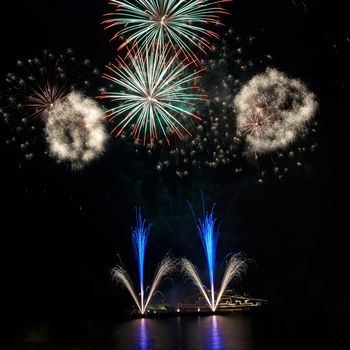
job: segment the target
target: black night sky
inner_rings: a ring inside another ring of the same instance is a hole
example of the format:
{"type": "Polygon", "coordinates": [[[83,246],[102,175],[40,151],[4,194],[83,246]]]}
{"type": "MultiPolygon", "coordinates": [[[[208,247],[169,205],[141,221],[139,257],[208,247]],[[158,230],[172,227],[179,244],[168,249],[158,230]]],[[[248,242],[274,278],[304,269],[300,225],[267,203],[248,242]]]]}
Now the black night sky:
{"type": "MultiPolygon", "coordinates": [[[[257,49],[272,55],[275,66],[292,76],[301,78],[318,97],[320,108],[318,114],[317,151],[308,156],[302,168],[295,168],[281,181],[269,173],[264,185],[257,185],[253,175],[237,178],[224,168],[202,169],[181,180],[169,172],[157,173],[154,158],[141,152],[136,154],[132,148],[111,137],[105,155],[81,172],[73,172],[41,153],[26,163],[19,151],[5,145],[8,130],[3,125],[1,129],[2,264],[3,268],[2,285],[7,297],[2,301],[10,310],[10,319],[17,322],[56,319],[61,317],[76,319],[116,319],[132,304],[128,294],[111,281],[110,270],[118,261],[117,252],[127,269],[136,273],[130,235],[130,225],[134,223],[134,207],[141,206],[144,215],[153,225],[147,249],[146,278],[150,279],[157,264],[168,251],[175,257],[189,256],[199,268],[204,268],[204,259],[187,200],[200,209],[200,189],[204,191],[207,205],[217,202],[216,214],[223,222],[218,248],[218,260],[223,261],[228,252],[241,251],[254,261],[249,266],[247,275],[241,280],[239,290],[270,300],[271,309],[278,314],[302,312],[324,316],[327,333],[334,329],[333,317],[349,312],[348,266],[347,223],[347,197],[345,193],[348,181],[348,130],[345,125],[349,109],[348,71],[350,40],[349,22],[345,2],[338,0],[330,2],[315,1],[237,0],[227,6],[232,14],[224,19],[224,23],[234,28],[238,35],[258,37],[257,49]]],[[[101,25],[102,16],[109,8],[105,0],[75,0],[27,1],[0,2],[1,57],[1,80],[15,67],[17,59],[35,57],[45,48],[60,53],[71,47],[79,58],[87,57],[102,71],[115,55],[116,43],[110,42],[111,33],[104,31],[101,25]]],[[[175,303],[185,283],[180,275],[173,275],[174,287],[165,282],[164,288],[175,303]]]]}

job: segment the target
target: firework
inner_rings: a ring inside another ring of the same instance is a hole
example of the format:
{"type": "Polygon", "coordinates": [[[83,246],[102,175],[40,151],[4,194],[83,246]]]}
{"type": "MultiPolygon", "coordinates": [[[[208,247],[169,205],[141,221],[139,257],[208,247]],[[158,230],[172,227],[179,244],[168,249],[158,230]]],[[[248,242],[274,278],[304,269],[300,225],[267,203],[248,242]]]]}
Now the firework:
{"type": "Polygon", "coordinates": [[[172,259],[168,257],[165,257],[158,266],[150,288],[147,297],[146,302],[144,306],[144,311],[146,311],[148,306],[160,283],[164,277],[169,275],[174,269],[176,265],[172,259]]]}
{"type": "Polygon", "coordinates": [[[217,225],[214,216],[213,205],[211,212],[205,211],[203,193],[202,194],[203,218],[196,218],[193,210],[190,204],[191,210],[196,222],[198,232],[201,239],[205,254],[209,274],[210,286],[210,294],[200,279],[197,269],[190,261],[184,258],[180,260],[180,264],[183,272],[197,287],[204,297],[209,306],[214,313],[228,285],[232,279],[239,276],[246,268],[246,261],[241,254],[237,254],[231,257],[226,267],[219,292],[215,299],[215,288],[214,284],[215,274],[215,264],[217,243],[219,235],[219,225],[217,225]]]}
{"type": "Polygon", "coordinates": [[[256,53],[252,46],[255,41],[255,37],[241,37],[230,28],[223,36],[221,40],[212,45],[212,49],[208,56],[201,60],[201,68],[205,70],[199,83],[201,93],[208,96],[207,103],[203,104],[197,104],[197,114],[201,115],[203,121],[195,126],[192,138],[186,138],[181,142],[174,142],[168,147],[159,146],[159,150],[150,150],[158,156],[157,171],[175,170],[178,177],[185,177],[196,171],[219,168],[228,170],[236,177],[242,177],[245,171],[245,162],[241,155],[243,146],[241,138],[237,137],[234,112],[232,104],[233,95],[239,90],[241,84],[251,76],[255,75],[257,71],[261,70],[261,66],[266,66],[271,60],[269,55],[256,53]]]}
{"type": "Polygon", "coordinates": [[[150,223],[147,227],[145,224],[145,220],[142,220],[140,209],[139,211],[136,211],[136,227],[132,229],[132,239],[135,257],[138,266],[140,286],[141,302],[142,310],[144,307],[144,263],[147,241],[149,233],[151,227],[150,223]]]}
{"type": "Polygon", "coordinates": [[[237,113],[237,132],[244,137],[246,145],[246,154],[259,154],[284,149],[295,141],[301,133],[305,132],[309,123],[315,115],[318,106],[315,95],[307,89],[305,85],[299,80],[290,78],[275,69],[267,69],[265,73],[253,77],[241,90],[234,99],[234,103],[237,113]]]}
{"type": "Polygon", "coordinates": [[[126,270],[124,270],[121,266],[117,265],[112,269],[112,277],[117,283],[121,283],[122,284],[126,287],[133,299],[137,307],[140,311],[142,314],[142,308],[140,303],[138,299],[138,295],[131,280],[129,275],[126,270]]]}
{"type": "Polygon", "coordinates": [[[267,128],[272,123],[271,115],[273,108],[264,106],[257,106],[256,113],[251,115],[238,131],[237,110],[233,102],[234,98],[252,78],[264,72],[267,66],[272,67],[273,59],[271,55],[256,48],[264,47],[262,33],[255,36],[244,37],[237,34],[232,28],[223,35],[221,40],[212,45],[212,50],[208,56],[201,61],[201,66],[205,71],[200,82],[200,91],[208,96],[208,101],[206,105],[197,105],[198,109],[196,113],[202,116],[202,122],[198,124],[193,132],[193,138],[186,138],[181,142],[174,142],[168,147],[161,146],[147,151],[154,153],[156,160],[156,166],[158,171],[168,174],[173,171],[182,179],[196,172],[200,172],[218,168],[232,174],[233,179],[250,181],[261,184],[271,180],[281,180],[297,168],[299,173],[301,166],[311,160],[311,155],[317,148],[317,121],[310,119],[304,127],[299,130],[294,145],[290,144],[287,149],[266,153],[252,153],[247,146],[247,134],[254,131],[256,127],[267,128]]]}
{"type": "Polygon", "coordinates": [[[244,258],[242,254],[238,253],[230,257],[230,258],[226,266],[224,274],[219,291],[217,297],[215,305],[215,310],[219,304],[221,299],[225,292],[229,284],[234,278],[238,278],[241,274],[245,272],[247,267],[246,259],[244,258]]]}
{"type": "Polygon", "coordinates": [[[70,163],[71,167],[76,170],[82,168],[93,160],[99,157],[103,152],[107,135],[103,123],[103,111],[95,101],[76,92],[72,92],[66,96],[66,98],[56,103],[54,107],[50,112],[46,122],[45,133],[51,156],[61,162],[66,162],[70,163]]]}
{"type": "Polygon", "coordinates": [[[187,259],[183,258],[180,260],[180,264],[182,272],[190,279],[199,290],[202,294],[212,311],[215,311],[214,306],[212,300],[210,300],[210,296],[208,295],[206,287],[203,284],[199,275],[197,268],[187,259]]]}
{"type": "Polygon", "coordinates": [[[152,143],[162,135],[170,143],[168,134],[175,135],[182,140],[185,134],[191,135],[186,126],[193,120],[200,120],[200,117],[193,113],[194,103],[205,99],[204,95],[197,94],[194,80],[199,78],[199,72],[187,72],[190,63],[178,62],[177,55],[172,55],[170,50],[161,51],[157,49],[149,49],[143,54],[139,51],[134,51],[130,58],[131,64],[129,65],[121,58],[117,59],[118,66],[114,65],[108,66],[109,72],[103,76],[114,84],[116,91],[103,92],[100,98],[109,100],[118,105],[108,110],[106,114],[109,121],[118,118],[116,127],[111,131],[117,136],[121,135],[127,127],[131,127],[133,136],[136,140],[143,139],[143,144],[152,143]],[[120,92],[121,88],[126,90],[120,92]]]}
{"type": "Polygon", "coordinates": [[[195,214],[190,204],[190,206],[196,223],[198,232],[201,239],[204,250],[206,257],[207,265],[209,273],[210,284],[211,292],[211,305],[214,309],[214,301],[215,297],[214,292],[214,280],[215,264],[217,244],[218,239],[219,235],[219,225],[216,224],[216,220],[214,217],[214,205],[210,213],[206,211],[205,212],[203,192],[202,194],[203,218],[201,219],[195,217],[195,214]]]}
{"type": "Polygon", "coordinates": [[[103,22],[106,28],[113,28],[117,26],[124,26],[112,37],[126,37],[125,42],[118,48],[120,49],[129,44],[138,46],[141,50],[155,43],[164,46],[169,43],[176,51],[180,49],[188,58],[198,60],[191,47],[195,47],[204,52],[210,49],[209,38],[218,38],[218,36],[214,31],[207,29],[208,25],[212,24],[216,25],[220,24],[220,16],[227,13],[221,6],[222,3],[228,2],[231,0],[220,0],[216,1],[208,0],[190,0],[186,1],[180,0],[144,0],[132,1],[124,0],[120,1],[116,0],[109,0],[109,3],[115,7],[115,12],[106,15],[110,18],[103,22]]]}
{"type": "Polygon", "coordinates": [[[18,71],[15,73],[8,73],[6,77],[6,81],[8,85],[7,94],[8,105],[16,109],[17,113],[28,121],[40,121],[46,119],[49,113],[54,107],[55,103],[59,101],[74,89],[84,90],[89,83],[85,76],[91,73],[85,73],[81,67],[90,67],[90,61],[86,59],[81,63],[77,61],[72,50],[68,49],[66,53],[57,56],[47,50],[43,51],[42,57],[25,60],[17,60],[18,71]]]}
{"type": "Polygon", "coordinates": [[[122,283],[127,289],[134,301],[141,314],[145,314],[147,308],[159,285],[163,278],[171,273],[174,269],[175,265],[172,259],[166,256],[161,262],[158,267],[155,274],[152,284],[148,293],[147,298],[145,303],[139,301],[138,297],[138,293],[136,291],[128,273],[119,265],[115,266],[112,270],[112,278],[118,283],[122,283]]]}
{"type": "Polygon", "coordinates": [[[140,295],[140,301],[139,299],[129,275],[123,268],[118,265],[113,268],[112,273],[112,278],[116,281],[123,284],[127,288],[133,299],[141,314],[145,314],[152,297],[163,278],[172,272],[175,267],[175,264],[171,258],[165,257],[158,266],[151,286],[145,300],[144,279],[144,265],[147,242],[151,226],[151,224],[147,225],[145,221],[142,218],[140,209],[136,209],[136,226],[132,228],[132,237],[135,259],[137,263],[139,275],[140,295]]]}
{"type": "Polygon", "coordinates": [[[198,273],[197,269],[188,259],[184,258],[180,259],[180,264],[182,272],[189,278],[198,289],[203,296],[211,310],[215,312],[219,305],[221,300],[225,293],[230,282],[234,279],[239,278],[241,274],[245,272],[247,267],[247,263],[243,255],[238,253],[232,256],[228,262],[225,269],[224,274],[219,291],[214,298],[210,298],[209,292],[203,283],[198,273]]]}
{"type": "Polygon", "coordinates": [[[7,142],[9,144],[19,144],[20,149],[24,151],[27,159],[31,158],[36,150],[35,146],[42,144],[42,130],[51,111],[53,111],[56,104],[62,101],[71,91],[76,90],[86,92],[90,85],[90,79],[96,77],[98,73],[97,69],[92,69],[90,61],[87,59],[80,61],[75,57],[73,50],[69,49],[64,53],[56,55],[46,50],[38,57],[25,60],[18,60],[15,71],[7,74],[4,84],[2,94],[3,98],[1,112],[9,130],[11,136],[7,142]]]}

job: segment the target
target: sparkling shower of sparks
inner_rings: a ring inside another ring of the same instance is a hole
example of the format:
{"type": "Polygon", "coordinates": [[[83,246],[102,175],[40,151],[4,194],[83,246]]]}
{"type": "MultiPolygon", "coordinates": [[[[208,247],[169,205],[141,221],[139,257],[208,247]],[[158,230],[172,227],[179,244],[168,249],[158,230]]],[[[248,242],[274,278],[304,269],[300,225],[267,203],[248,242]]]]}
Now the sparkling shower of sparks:
{"type": "Polygon", "coordinates": [[[174,270],[175,266],[174,262],[171,258],[167,257],[162,260],[157,269],[151,286],[146,298],[146,303],[145,301],[144,306],[138,298],[138,294],[135,289],[128,273],[119,265],[115,266],[112,270],[112,279],[119,283],[123,284],[126,288],[130,294],[141,314],[145,314],[147,308],[159,285],[163,278],[170,274],[174,270]]]}
{"type": "Polygon", "coordinates": [[[137,292],[136,292],[132,282],[128,273],[121,267],[117,265],[112,270],[112,279],[116,281],[117,283],[121,283],[126,287],[133,299],[140,312],[142,313],[142,308],[138,299],[138,297],[137,292]]]}
{"type": "Polygon", "coordinates": [[[241,274],[246,268],[246,261],[242,255],[243,254],[237,254],[231,257],[226,267],[219,292],[215,298],[214,278],[215,280],[215,263],[217,243],[219,235],[219,225],[216,224],[216,220],[214,217],[214,205],[212,208],[211,212],[205,211],[203,192],[202,194],[203,218],[196,218],[195,214],[191,205],[190,206],[191,210],[196,222],[198,232],[200,236],[205,253],[207,265],[209,273],[210,285],[210,294],[202,282],[195,266],[188,260],[184,258],[180,260],[180,264],[182,271],[197,287],[205,299],[212,311],[215,312],[228,285],[233,279],[241,274]]]}
{"type": "Polygon", "coordinates": [[[212,311],[215,311],[214,305],[210,299],[210,297],[207,292],[206,288],[203,284],[198,273],[197,269],[188,259],[184,258],[180,259],[180,264],[182,272],[190,279],[199,290],[201,292],[212,311]]]}
{"type": "Polygon", "coordinates": [[[221,284],[217,297],[215,305],[215,309],[217,308],[219,304],[221,299],[225,292],[230,282],[235,278],[240,277],[241,273],[245,272],[247,267],[246,260],[242,255],[243,254],[236,254],[232,256],[231,257],[227,264],[221,284]]]}
{"type": "Polygon", "coordinates": [[[188,259],[184,258],[180,259],[180,264],[182,273],[189,278],[198,289],[203,296],[211,310],[215,312],[219,305],[221,300],[225,293],[229,284],[233,279],[238,278],[241,274],[245,272],[247,267],[246,260],[242,254],[237,254],[232,256],[226,266],[224,274],[219,291],[216,295],[215,300],[211,299],[206,287],[202,282],[197,269],[188,259]]]}
{"type": "Polygon", "coordinates": [[[190,206],[191,209],[196,222],[198,232],[201,239],[202,243],[205,253],[209,274],[211,293],[211,307],[214,312],[215,298],[214,286],[215,264],[217,244],[219,234],[219,225],[216,224],[216,220],[214,217],[214,205],[212,208],[211,212],[205,211],[203,192],[202,194],[203,218],[196,218],[195,214],[191,205],[190,206]]]}
{"type": "Polygon", "coordinates": [[[146,301],[144,307],[144,312],[146,311],[148,306],[160,283],[164,277],[168,275],[174,270],[175,266],[175,264],[173,260],[169,257],[165,257],[159,265],[157,269],[151,286],[148,293],[146,301]]]}
{"type": "Polygon", "coordinates": [[[146,225],[146,222],[142,218],[140,209],[136,209],[136,226],[132,228],[132,239],[134,251],[135,258],[137,263],[139,275],[140,287],[141,303],[140,303],[142,310],[141,312],[144,313],[144,265],[145,255],[148,237],[152,224],[146,225]]]}
{"type": "Polygon", "coordinates": [[[117,265],[112,269],[112,277],[116,282],[121,283],[126,287],[133,299],[141,314],[145,314],[148,306],[158,287],[163,278],[170,274],[174,269],[176,264],[174,262],[170,257],[166,256],[158,266],[154,278],[147,294],[145,293],[144,284],[144,269],[145,255],[148,237],[150,232],[151,224],[146,225],[146,221],[142,219],[141,213],[141,209],[136,209],[136,226],[132,228],[132,240],[135,258],[138,266],[140,290],[140,301],[135,289],[128,273],[121,266],[117,265]]]}
{"type": "Polygon", "coordinates": [[[115,12],[107,14],[108,19],[103,22],[107,29],[121,26],[122,28],[116,32],[113,38],[121,37],[125,37],[125,42],[118,48],[120,49],[130,44],[133,46],[137,45],[141,50],[150,45],[157,43],[163,46],[169,43],[175,50],[180,49],[188,58],[198,60],[198,59],[191,46],[195,47],[204,52],[210,50],[210,44],[208,39],[215,38],[219,36],[213,31],[206,28],[209,24],[216,25],[220,24],[220,16],[227,13],[220,5],[226,2],[230,2],[232,0],[190,0],[186,1],[182,0],[139,0],[135,1],[121,0],[109,0],[109,3],[115,7],[115,12]]]}
{"type": "Polygon", "coordinates": [[[160,134],[170,143],[168,134],[173,134],[182,140],[185,134],[191,135],[186,125],[195,120],[202,119],[192,112],[196,102],[205,100],[205,96],[195,92],[194,80],[199,78],[199,72],[187,72],[190,63],[178,62],[178,54],[173,54],[169,49],[162,51],[157,48],[148,48],[144,53],[134,50],[130,58],[131,63],[129,66],[122,57],[117,59],[117,65],[108,66],[109,73],[104,74],[104,78],[115,84],[116,91],[106,91],[98,98],[111,100],[110,101],[118,104],[107,111],[107,119],[112,120],[119,119],[112,133],[119,137],[127,127],[131,127],[136,141],[143,139],[143,144],[151,143],[158,139],[160,134]],[[126,91],[118,91],[123,87],[126,91]]]}

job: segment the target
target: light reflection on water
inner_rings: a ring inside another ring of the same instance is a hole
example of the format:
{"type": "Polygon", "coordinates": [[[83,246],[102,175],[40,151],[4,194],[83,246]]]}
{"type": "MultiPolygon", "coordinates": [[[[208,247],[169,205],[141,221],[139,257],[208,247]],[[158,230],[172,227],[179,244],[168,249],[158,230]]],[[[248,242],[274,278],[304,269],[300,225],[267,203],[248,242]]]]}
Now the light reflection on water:
{"type": "Polygon", "coordinates": [[[193,350],[250,350],[257,349],[254,343],[255,336],[252,331],[252,318],[246,315],[239,314],[228,316],[183,317],[154,319],[138,319],[115,323],[109,322],[96,322],[78,323],[65,321],[47,325],[43,324],[36,324],[28,325],[18,330],[15,339],[15,348],[23,350],[117,350],[121,349],[132,350],[193,350]]]}
{"type": "Polygon", "coordinates": [[[137,341],[138,345],[138,350],[146,350],[151,349],[150,335],[149,330],[149,324],[147,324],[147,320],[145,319],[141,319],[135,328],[135,338],[139,340],[137,341]]]}
{"type": "Polygon", "coordinates": [[[224,349],[222,335],[219,322],[217,316],[213,316],[211,319],[211,322],[212,324],[210,328],[210,334],[211,332],[210,339],[210,348],[213,350],[219,350],[224,349]]]}
{"type": "Polygon", "coordinates": [[[253,349],[250,321],[242,317],[210,316],[206,317],[190,317],[162,319],[143,319],[133,320],[117,326],[114,333],[114,338],[116,349],[144,350],[157,349],[172,349],[225,350],[233,349],[238,350],[249,350],[253,349]]]}
{"type": "Polygon", "coordinates": [[[342,349],[341,337],[347,334],[345,328],[339,330],[335,327],[340,324],[345,326],[348,322],[348,314],[345,318],[326,314],[303,313],[301,318],[299,312],[294,314],[289,313],[276,315],[243,313],[224,316],[188,317],[131,320],[122,322],[100,321],[54,320],[48,323],[20,323],[16,325],[10,335],[14,343],[6,349],[35,350],[140,350],[236,350],[263,350],[328,349],[342,349]]]}

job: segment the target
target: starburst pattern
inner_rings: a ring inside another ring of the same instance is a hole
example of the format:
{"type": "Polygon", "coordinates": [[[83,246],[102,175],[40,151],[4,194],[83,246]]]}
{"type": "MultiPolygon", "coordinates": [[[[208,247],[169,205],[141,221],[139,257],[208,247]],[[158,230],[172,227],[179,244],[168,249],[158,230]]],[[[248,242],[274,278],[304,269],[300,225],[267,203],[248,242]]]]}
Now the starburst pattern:
{"type": "Polygon", "coordinates": [[[123,28],[117,31],[113,38],[120,37],[125,37],[124,43],[120,45],[119,50],[130,43],[137,46],[142,50],[149,45],[156,42],[162,45],[169,43],[173,47],[180,50],[188,57],[192,59],[198,59],[191,46],[198,48],[204,52],[210,49],[209,38],[218,38],[218,35],[213,31],[206,28],[210,23],[216,25],[220,23],[220,15],[228,14],[221,6],[222,3],[229,2],[232,0],[220,0],[216,1],[210,0],[140,0],[135,1],[121,0],[110,0],[109,3],[115,7],[115,12],[107,14],[108,18],[102,23],[108,28],[113,28],[117,26],[123,26],[123,28]]]}
{"type": "Polygon", "coordinates": [[[187,127],[193,120],[200,120],[201,118],[192,112],[197,101],[205,100],[206,96],[197,92],[197,88],[194,84],[199,77],[200,71],[188,72],[190,63],[178,60],[178,54],[173,55],[171,50],[167,49],[163,51],[155,47],[147,48],[144,54],[133,49],[130,55],[130,65],[123,59],[119,57],[116,64],[107,67],[109,72],[103,76],[114,84],[116,91],[106,91],[99,97],[118,104],[107,111],[107,119],[112,120],[120,118],[112,132],[118,137],[126,128],[131,126],[133,135],[136,140],[143,139],[143,143],[152,142],[158,139],[161,133],[169,144],[170,142],[168,134],[173,134],[182,140],[185,134],[191,135],[187,127]]]}
{"type": "Polygon", "coordinates": [[[269,125],[270,127],[272,122],[270,113],[268,108],[264,106],[256,106],[254,111],[250,114],[244,122],[241,127],[242,132],[244,135],[249,134],[257,135],[261,135],[268,131],[269,127],[269,125]]]}

